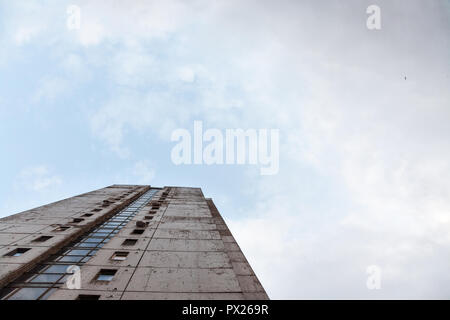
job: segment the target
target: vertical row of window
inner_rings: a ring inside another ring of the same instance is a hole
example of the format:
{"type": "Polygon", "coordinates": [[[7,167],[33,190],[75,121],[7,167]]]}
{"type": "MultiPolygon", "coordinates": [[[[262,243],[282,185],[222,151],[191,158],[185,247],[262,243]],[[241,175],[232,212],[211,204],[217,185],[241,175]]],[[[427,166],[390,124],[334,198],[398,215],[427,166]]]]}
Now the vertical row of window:
{"type": "MultiPolygon", "coordinates": [[[[91,281],[95,281],[98,283],[108,283],[114,279],[114,277],[118,271],[118,269],[100,269],[98,273],[94,277],[91,281]]],[[[163,192],[159,200],[151,202],[151,210],[144,216],[144,220],[152,220],[157,211],[164,202],[168,196],[168,192],[163,192]]],[[[141,221],[136,221],[136,227],[138,228],[132,230],[130,234],[135,235],[143,235],[149,223],[141,221]]],[[[116,261],[124,261],[127,259],[129,252],[123,251],[115,251],[109,260],[116,261]]],[[[100,298],[100,295],[91,295],[81,294],[77,296],[77,300],[96,300],[100,298]]],[[[138,239],[124,239],[121,245],[124,246],[132,246],[137,245],[138,239]]]]}
{"type": "MultiPolygon", "coordinates": [[[[139,210],[149,202],[158,189],[151,189],[124,209],[70,245],[63,248],[56,254],[50,257],[46,262],[39,265],[31,271],[26,273],[2,290],[0,292],[1,299],[6,300],[45,300],[58,288],[62,286],[70,275],[67,270],[68,266],[75,265],[80,266],[90,260],[92,256],[123,228],[136,214],[139,210]]],[[[30,250],[30,248],[17,248],[7,254],[8,256],[15,257],[19,256],[30,250]]],[[[115,275],[107,271],[102,276],[101,281],[107,281],[115,275]]],[[[125,259],[128,253],[120,252],[116,252],[116,260],[125,259]]],[[[43,236],[33,240],[40,242],[49,240],[50,236],[43,236]]]]}

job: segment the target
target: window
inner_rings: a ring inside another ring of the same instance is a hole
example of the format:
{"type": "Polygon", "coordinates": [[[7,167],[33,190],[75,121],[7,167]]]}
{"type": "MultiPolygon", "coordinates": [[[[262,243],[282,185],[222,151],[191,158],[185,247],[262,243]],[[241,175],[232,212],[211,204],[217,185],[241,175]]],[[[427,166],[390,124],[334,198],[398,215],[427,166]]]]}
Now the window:
{"type": "Polygon", "coordinates": [[[58,264],[60,265],[50,265],[50,266],[42,272],[47,274],[51,273],[66,273],[69,266],[68,265],[64,265],[58,264]]]}
{"type": "Polygon", "coordinates": [[[62,275],[60,274],[40,274],[31,280],[32,283],[49,283],[56,282],[60,279],[62,275]]]}
{"type": "Polygon", "coordinates": [[[98,212],[102,210],[103,209],[97,208],[94,209],[90,211],[93,212],[98,212]]]}
{"type": "Polygon", "coordinates": [[[70,228],[71,227],[61,226],[53,230],[55,232],[61,232],[66,230],[70,228]]]}
{"type": "Polygon", "coordinates": [[[15,292],[12,296],[8,297],[8,300],[31,300],[38,299],[41,295],[47,291],[47,288],[35,288],[32,287],[28,288],[23,288],[15,292]]]}
{"type": "Polygon", "coordinates": [[[82,215],[82,217],[90,217],[94,215],[92,214],[86,214],[82,215]]]}
{"type": "Polygon", "coordinates": [[[33,242],[44,242],[52,238],[52,236],[41,236],[37,238],[32,241],[33,242]]]}
{"type": "Polygon", "coordinates": [[[156,214],[156,211],[155,210],[151,210],[150,209],[149,214],[156,214]]]}
{"type": "Polygon", "coordinates": [[[123,241],[122,245],[125,246],[132,246],[136,244],[137,243],[137,239],[127,239],[123,241]]]}
{"type": "Polygon", "coordinates": [[[78,223],[84,221],[84,219],[80,218],[74,218],[73,221],[73,223],[78,223]]]}
{"type": "Polygon", "coordinates": [[[5,256],[17,257],[22,255],[26,252],[30,250],[30,248],[17,248],[4,255],[5,256]]]}
{"type": "Polygon", "coordinates": [[[134,229],[131,234],[140,235],[142,235],[144,233],[145,229],[134,229]]]}
{"type": "Polygon", "coordinates": [[[95,280],[100,281],[106,281],[108,282],[112,280],[117,271],[118,270],[110,269],[101,269],[99,273],[97,275],[95,279],[95,280]]]}
{"type": "Polygon", "coordinates": [[[91,295],[85,294],[82,294],[78,295],[78,296],[76,300],[99,300],[100,296],[101,295],[91,295]]]}
{"type": "Polygon", "coordinates": [[[127,256],[128,256],[129,252],[125,252],[117,251],[111,256],[111,260],[118,261],[122,261],[126,260],[127,256]]]}
{"type": "Polygon", "coordinates": [[[144,218],[145,220],[149,220],[153,219],[153,216],[145,216],[144,218]]]}

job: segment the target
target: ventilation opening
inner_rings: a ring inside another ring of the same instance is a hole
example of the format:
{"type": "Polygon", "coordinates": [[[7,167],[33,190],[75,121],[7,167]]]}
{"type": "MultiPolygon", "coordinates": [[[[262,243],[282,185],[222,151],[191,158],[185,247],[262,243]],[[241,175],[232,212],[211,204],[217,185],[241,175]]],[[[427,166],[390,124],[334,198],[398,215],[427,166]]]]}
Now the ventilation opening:
{"type": "Polygon", "coordinates": [[[101,295],[91,295],[85,294],[82,294],[78,295],[78,296],[76,300],[99,300],[100,296],[101,295]]]}
{"type": "Polygon", "coordinates": [[[22,255],[31,249],[29,248],[17,248],[4,255],[4,256],[17,257],[22,255]]]}
{"type": "Polygon", "coordinates": [[[112,280],[117,271],[118,270],[112,269],[101,269],[99,273],[97,275],[95,279],[97,281],[103,281],[108,282],[112,280]]]}
{"type": "Polygon", "coordinates": [[[66,230],[70,228],[71,227],[60,226],[53,230],[55,232],[61,232],[66,230]]]}
{"type": "Polygon", "coordinates": [[[107,207],[113,202],[111,202],[108,200],[103,200],[102,205],[102,207],[107,207]]]}
{"type": "Polygon", "coordinates": [[[32,241],[33,242],[44,242],[52,238],[52,236],[41,236],[37,238],[32,241]]]}
{"type": "Polygon", "coordinates": [[[137,239],[127,239],[123,241],[122,245],[125,246],[133,246],[137,243],[137,239]]]}
{"type": "Polygon", "coordinates": [[[130,252],[124,252],[118,251],[116,252],[112,255],[111,260],[118,261],[122,261],[126,260],[129,253],[130,252]]]}

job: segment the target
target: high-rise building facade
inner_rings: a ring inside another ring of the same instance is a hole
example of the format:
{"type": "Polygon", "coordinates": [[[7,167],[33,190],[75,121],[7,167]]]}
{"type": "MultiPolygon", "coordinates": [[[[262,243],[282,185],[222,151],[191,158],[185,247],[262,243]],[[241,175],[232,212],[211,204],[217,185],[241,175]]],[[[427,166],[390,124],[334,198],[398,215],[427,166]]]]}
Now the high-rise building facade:
{"type": "Polygon", "coordinates": [[[267,295],[211,199],[205,198],[200,188],[168,187],[160,188],[132,185],[114,185],[0,219],[0,299],[29,300],[95,300],[100,299],[119,300],[142,299],[268,299],[267,295]]]}

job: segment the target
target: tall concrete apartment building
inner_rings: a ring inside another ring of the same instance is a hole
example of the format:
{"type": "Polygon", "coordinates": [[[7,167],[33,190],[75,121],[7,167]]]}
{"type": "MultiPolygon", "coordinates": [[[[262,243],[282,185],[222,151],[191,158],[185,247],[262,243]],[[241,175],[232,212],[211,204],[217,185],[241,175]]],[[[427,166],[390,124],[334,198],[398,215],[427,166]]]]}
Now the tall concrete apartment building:
{"type": "Polygon", "coordinates": [[[109,300],[152,299],[268,299],[267,295],[211,199],[206,199],[200,188],[168,187],[160,188],[132,185],[114,185],[0,219],[0,299],[11,300],[90,300],[105,299],[109,300]]]}

